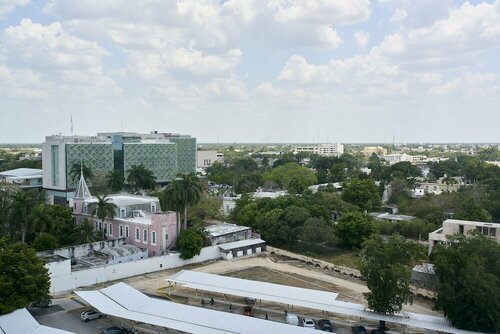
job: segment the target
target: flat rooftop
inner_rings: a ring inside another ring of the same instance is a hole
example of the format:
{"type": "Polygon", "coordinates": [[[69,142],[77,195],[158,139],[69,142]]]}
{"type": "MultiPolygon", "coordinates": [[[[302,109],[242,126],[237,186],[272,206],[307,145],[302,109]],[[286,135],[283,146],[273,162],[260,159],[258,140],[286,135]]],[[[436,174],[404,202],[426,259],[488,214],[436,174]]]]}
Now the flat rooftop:
{"type": "Polygon", "coordinates": [[[249,230],[251,229],[250,227],[242,226],[234,224],[226,223],[222,223],[220,224],[210,225],[205,227],[205,229],[212,237],[216,237],[237,232],[249,230]]]}

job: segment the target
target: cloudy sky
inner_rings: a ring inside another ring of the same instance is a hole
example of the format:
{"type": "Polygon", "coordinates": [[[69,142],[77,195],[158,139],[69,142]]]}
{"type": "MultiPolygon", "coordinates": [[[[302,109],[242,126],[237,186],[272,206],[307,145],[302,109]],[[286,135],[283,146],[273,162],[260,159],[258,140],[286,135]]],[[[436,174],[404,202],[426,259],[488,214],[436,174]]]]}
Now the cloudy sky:
{"type": "Polygon", "coordinates": [[[500,1],[410,0],[222,0],[191,1],[134,0],[0,0],[0,142],[42,142],[45,135],[60,133],[69,135],[72,116],[75,133],[88,135],[103,131],[126,131],[147,132],[154,130],[191,134],[203,142],[390,142],[394,134],[397,142],[500,142],[500,1]]]}

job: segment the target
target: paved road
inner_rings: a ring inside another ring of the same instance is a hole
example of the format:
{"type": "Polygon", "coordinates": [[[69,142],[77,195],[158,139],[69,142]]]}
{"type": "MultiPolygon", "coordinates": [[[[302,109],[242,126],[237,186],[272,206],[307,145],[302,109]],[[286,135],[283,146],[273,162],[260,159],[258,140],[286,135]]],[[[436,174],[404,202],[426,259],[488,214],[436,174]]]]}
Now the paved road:
{"type": "Polygon", "coordinates": [[[37,321],[41,324],[52,327],[69,331],[80,334],[94,334],[99,333],[104,329],[112,326],[110,319],[105,318],[94,320],[87,322],[82,322],[80,318],[80,314],[83,310],[83,306],[71,299],[57,299],[53,300],[53,304],[51,307],[44,309],[35,309],[31,312],[37,321]]]}

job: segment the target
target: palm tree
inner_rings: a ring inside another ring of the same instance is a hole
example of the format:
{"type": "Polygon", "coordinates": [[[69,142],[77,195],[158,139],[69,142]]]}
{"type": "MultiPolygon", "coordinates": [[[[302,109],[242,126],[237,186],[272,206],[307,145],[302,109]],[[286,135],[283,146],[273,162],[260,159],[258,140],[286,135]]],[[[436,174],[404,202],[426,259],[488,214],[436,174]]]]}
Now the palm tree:
{"type": "Polygon", "coordinates": [[[72,233],[72,237],[76,245],[77,244],[81,244],[90,243],[96,241],[96,237],[93,225],[86,217],[72,233]]]}
{"type": "MultiPolygon", "coordinates": [[[[97,216],[101,221],[102,226],[104,226],[104,220],[107,218],[111,218],[112,220],[115,216],[115,212],[116,206],[114,203],[109,202],[110,198],[105,195],[101,196],[97,195],[98,202],[97,203],[97,207],[93,210],[92,215],[93,216],[97,216]]],[[[103,239],[105,235],[104,228],[102,229],[102,233],[103,239]]]]}
{"type": "Polygon", "coordinates": [[[449,190],[449,186],[457,183],[457,181],[454,177],[448,176],[445,173],[443,180],[441,181],[447,185],[446,191],[448,192],[449,190]]]}
{"type": "Polygon", "coordinates": [[[75,182],[80,179],[80,175],[83,170],[83,175],[85,179],[90,180],[94,175],[93,171],[87,166],[83,163],[73,163],[71,167],[69,172],[69,176],[70,176],[73,182],[75,182]]]}
{"type": "Polygon", "coordinates": [[[177,233],[180,233],[180,215],[179,213],[182,208],[183,203],[181,195],[182,192],[180,180],[174,180],[166,188],[163,193],[164,200],[167,206],[166,210],[167,209],[172,210],[176,212],[177,233]]]}
{"type": "Polygon", "coordinates": [[[30,214],[32,210],[36,203],[31,193],[23,191],[19,191],[14,194],[10,211],[10,221],[12,225],[10,228],[11,234],[16,228],[20,228],[21,232],[21,239],[24,244],[26,242],[26,238],[30,223],[30,214]]]}
{"type": "Polygon", "coordinates": [[[188,206],[196,204],[201,200],[202,186],[198,177],[193,173],[181,175],[181,178],[171,182],[165,191],[165,199],[168,204],[178,212],[179,209],[183,209],[184,213],[184,229],[187,229],[187,210],[188,206]]]}
{"type": "Polygon", "coordinates": [[[137,190],[141,189],[146,190],[153,190],[156,185],[156,178],[153,172],[144,167],[141,163],[140,165],[134,165],[127,171],[128,173],[127,181],[132,188],[132,189],[137,190]]]}
{"type": "Polygon", "coordinates": [[[40,235],[44,232],[50,232],[52,229],[53,222],[51,217],[45,205],[43,204],[37,204],[33,209],[30,214],[30,218],[32,222],[32,226],[33,232],[38,232],[40,235]]]}
{"type": "Polygon", "coordinates": [[[106,176],[106,182],[109,189],[113,192],[118,192],[122,190],[124,183],[124,177],[122,172],[118,170],[111,170],[106,176]]]}

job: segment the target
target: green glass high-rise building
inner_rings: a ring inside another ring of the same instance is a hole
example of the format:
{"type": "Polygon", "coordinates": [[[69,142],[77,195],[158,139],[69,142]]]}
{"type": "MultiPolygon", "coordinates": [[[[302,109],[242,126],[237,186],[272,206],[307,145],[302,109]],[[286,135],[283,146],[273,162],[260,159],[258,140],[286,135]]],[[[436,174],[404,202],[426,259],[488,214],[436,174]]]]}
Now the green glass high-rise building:
{"type": "Polygon", "coordinates": [[[74,165],[78,165],[82,163],[91,170],[94,175],[104,175],[113,170],[119,170],[127,178],[127,171],[134,165],[142,165],[153,172],[158,183],[163,184],[168,182],[180,173],[196,172],[196,138],[186,135],[153,132],[148,134],[118,132],[114,133],[99,133],[95,136],[62,136],[58,135],[46,137],[43,147],[42,159],[43,165],[43,187],[55,203],[65,203],[72,197],[78,180],[74,180],[70,172],[74,165]]]}

